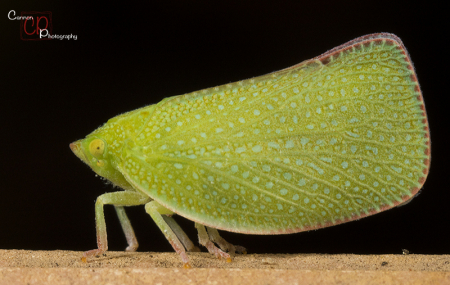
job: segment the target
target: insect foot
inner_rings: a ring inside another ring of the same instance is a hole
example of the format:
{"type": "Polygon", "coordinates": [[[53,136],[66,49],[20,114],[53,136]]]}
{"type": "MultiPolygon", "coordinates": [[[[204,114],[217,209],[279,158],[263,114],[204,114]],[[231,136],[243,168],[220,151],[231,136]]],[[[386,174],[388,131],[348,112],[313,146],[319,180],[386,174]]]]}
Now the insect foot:
{"type": "Polygon", "coordinates": [[[107,250],[100,249],[97,249],[93,250],[87,251],[83,253],[83,258],[82,256],[81,260],[83,263],[87,263],[89,259],[94,258],[92,257],[97,257],[103,254],[107,250]]]}

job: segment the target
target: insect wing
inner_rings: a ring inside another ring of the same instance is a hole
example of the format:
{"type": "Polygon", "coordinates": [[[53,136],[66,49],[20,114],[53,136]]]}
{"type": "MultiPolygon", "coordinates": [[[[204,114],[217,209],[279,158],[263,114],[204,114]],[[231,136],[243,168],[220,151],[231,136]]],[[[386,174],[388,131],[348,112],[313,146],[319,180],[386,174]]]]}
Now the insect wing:
{"type": "Polygon", "coordinates": [[[425,182],[430,160],[430,142],[424,105],[412,63],[400,40],[391,34],[375,34],[356,39],[313,59],[284,70],[256,78],[171,98],[158,106],[147,125],[136,137],[134,147],[127,149],[122,171],[133,185],[169,209],[192,220],[217,228],[236,232],[261,234],[290,233],[319,228],[353,220],[391,208],[413,197],[425,182]]]}

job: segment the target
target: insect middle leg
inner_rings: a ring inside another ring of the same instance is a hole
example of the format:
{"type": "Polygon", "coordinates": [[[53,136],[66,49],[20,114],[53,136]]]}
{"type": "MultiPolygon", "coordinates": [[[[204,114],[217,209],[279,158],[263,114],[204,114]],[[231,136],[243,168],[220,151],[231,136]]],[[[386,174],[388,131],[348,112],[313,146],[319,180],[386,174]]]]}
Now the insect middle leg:
{"type": "MultiPolygon", "coordinates": [[[[130,206],[141,205],[147,203],[152,199],[147,196],[144,196],[136,192],[130,191],[117,191],[119,192],[105,193],[97,198],[95,206],[96,223],[97,241],[98,249],[91,250],[84,253],[81,261],[86,262],[88,258],[100,255],[108,250],[106,226],[103,207],[106,204],[111,204],[117,206],[130,206]]],[[[127,249],[133,244],[134,232],[124,211],[119,208],[118,215],[123,228],[126,235],[129,246],[127,249]]]]}
{"type": "Polygon", "coordinates": [[[162,217],[173,231],[182,243],[188,252],[200,252],[200,249],[196,246],[193,243],[182,229],[171,216],[163,215],[162,217]]]}
{"type": "Polygon", "coordinates": [[[162,216],[163,215],[171,215],[175,214],[173,212],[165,208],[159,204],[155,201],[151,201],[145,205],[146,212],[148,213],[160,229],[174,249],[180,256],[182,260],[184,268],[190,268],[189,259],[185,251],[184,247],[177,236],[162,216]]]}

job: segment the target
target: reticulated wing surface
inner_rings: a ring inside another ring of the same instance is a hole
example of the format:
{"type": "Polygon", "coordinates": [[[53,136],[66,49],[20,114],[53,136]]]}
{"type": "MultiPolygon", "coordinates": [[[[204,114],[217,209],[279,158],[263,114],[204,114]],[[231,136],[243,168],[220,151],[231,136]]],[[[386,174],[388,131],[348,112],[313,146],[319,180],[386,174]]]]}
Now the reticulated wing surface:
{"type": "Polygon", "coordinates": [[[357,42],[286,70],[256,78],[171,98],[161,103],[126,152],[123,169],[131,183],[169,209],[192,220],[217,228],[237,232],[267,234],[295,232],[328,226],[352,220],[390,208],[411,198],[417,193],[426,178],[429,162],[429,137],[425,111],[419,87],[409,57],[400,42],[390,39],[357,42]]]}

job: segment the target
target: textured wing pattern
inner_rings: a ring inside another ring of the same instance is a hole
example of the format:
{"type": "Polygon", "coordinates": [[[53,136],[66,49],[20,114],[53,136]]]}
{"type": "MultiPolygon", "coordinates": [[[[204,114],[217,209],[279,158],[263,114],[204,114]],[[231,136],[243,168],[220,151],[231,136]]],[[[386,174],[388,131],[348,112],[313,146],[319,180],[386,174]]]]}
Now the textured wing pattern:
{"type": "Polygon", "coordinates": [[[424,105],[412,64],[400,40],[393,35],[382,34],[360,38],[311,60],[281,71],[256,78],[171,98],[159,104],[140,132],[124,151],[123,171],[132,184],[169,209],[192,220],[217,228],[236,232],[262,234],[289,233],[324,227],[356,219],[388,209],[406,201],[416,194],[425,180],[428,171],[430,155],[430,143],[424,105]]]}

